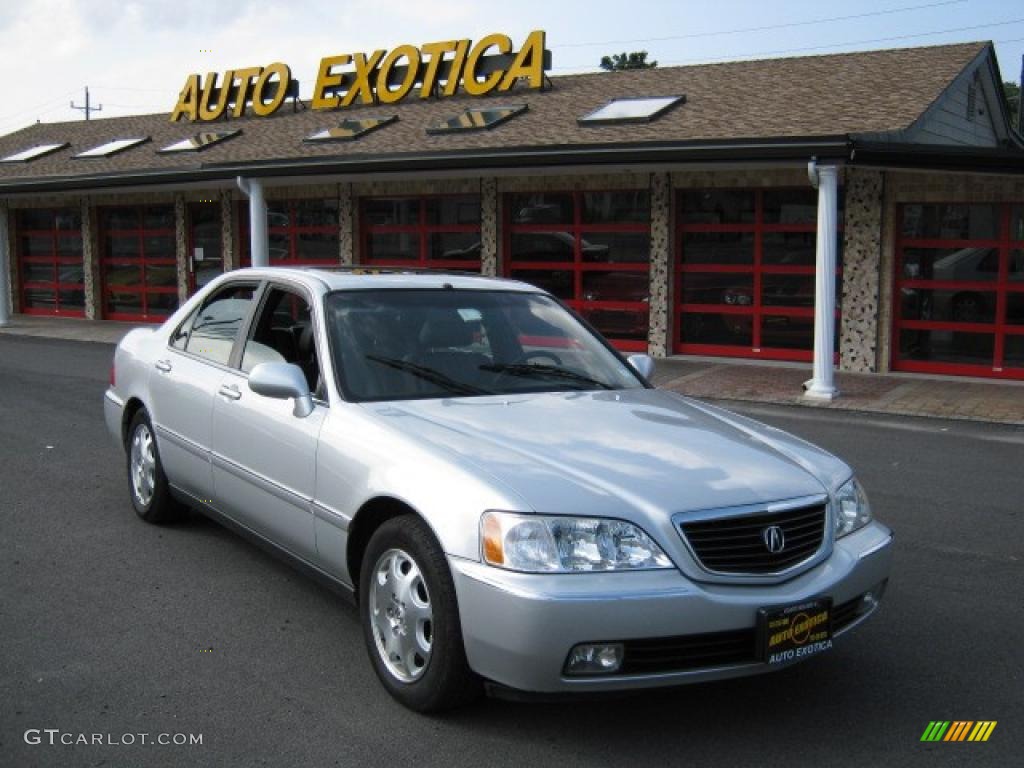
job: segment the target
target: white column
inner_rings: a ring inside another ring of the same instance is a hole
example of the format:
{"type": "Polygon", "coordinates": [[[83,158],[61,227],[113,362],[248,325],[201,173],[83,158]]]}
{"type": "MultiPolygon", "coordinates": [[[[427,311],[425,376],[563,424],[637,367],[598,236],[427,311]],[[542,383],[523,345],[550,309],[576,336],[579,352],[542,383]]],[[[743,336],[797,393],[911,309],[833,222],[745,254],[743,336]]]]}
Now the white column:
{"type": "Polygon", "coordinates": [[[835,165],[818,166],[812,161],[809,171],[812,182],[818,189],[818,207],[816,255],[813,379],[805,383],[805,397],[820,400],[832,400],[839,394],[834,384],[834,339],[836,300],[835,293],[836,268],[838,169],[835,165]]]}
{"type": "Polygon", "coordinates": [[[6,325],[10,322],[11,306],[11,256],[9,252],[8,221],[8,209],[0,204],[0,326],[6,325]]]}
{"type": "Polygon", "coordinates": [[[269,266],[269,249],[267,225],[267,209],[262,184],[259,179],[247,179],[243,177],[238,177],[237,182],[239,189],[248,196],[250,215],[250,246],[251,262],[253,267],[264,267],[269,266]]]}

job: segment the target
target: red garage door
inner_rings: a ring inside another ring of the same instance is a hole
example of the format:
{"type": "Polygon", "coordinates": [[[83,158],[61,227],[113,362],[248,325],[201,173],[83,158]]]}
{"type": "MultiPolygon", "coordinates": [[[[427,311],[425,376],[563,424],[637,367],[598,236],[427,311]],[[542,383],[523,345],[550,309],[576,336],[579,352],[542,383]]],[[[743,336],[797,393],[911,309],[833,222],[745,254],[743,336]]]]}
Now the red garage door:
{"type": "Polygon", "coordinates": [[[175,207],[168,205],[142,206],[101,208],[99,212],[103,309],[103,316],[108,319],[150,322],[161,322],[178,307],[177,266],[175,247],[175,207]]]}
{"type": "Polygon", "coordinates": [[[423,197],[369,197],[360,199],[360,264],[427,269],[447,269],[479,272],[481,263],[481,203],[478,195],[440,195],[423,197]]]}
{"type": "Polygon", "coordinates": [[[75,209],[27,209],[18,211],[16,220],[19,285],[22,313],[31,314],[82,317],[84,313],[84,270],[80,212],[75,209]]]}
{"type": "Polygon", "coordinates": [[[1024,204],[942,204],[910,204],[899,206],[894,301],[893,368],[899,370],[1024,379],[1024,204]]]}
{"type": "MultiPolygon", "coordinates": [[[[764,190],[681,190],[677,192],[677,273],[675,318],[676,338],[675,351],[680,353],[810,361],[813,353],[817,195],[813,189],[772,189],[764,190]]],[[[841,266],[841,236],[837,245],[838,262],[841,266]]],[[[837,277],[837,306],[842,278],[837,277]]]]}
{"type": "MultiPolygon", "coordinates": [[[[340,264],[339,225],[338,201],[335,197],[320,199],[274,200],[267,201],[269,258],[270,265],[293,266],[303,265],[331,267],[340,264]]],[[[251,266],[249,208],[247,202],[240,202],[238,210],[240,252],[241,266],[246,267],[251,266]]]]}

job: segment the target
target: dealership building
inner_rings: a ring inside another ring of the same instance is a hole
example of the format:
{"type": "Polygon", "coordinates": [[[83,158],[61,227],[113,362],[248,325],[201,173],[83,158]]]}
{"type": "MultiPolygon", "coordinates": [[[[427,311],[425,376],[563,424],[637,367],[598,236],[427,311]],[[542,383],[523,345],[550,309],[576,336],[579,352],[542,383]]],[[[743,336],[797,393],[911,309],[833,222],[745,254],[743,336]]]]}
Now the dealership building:
{"type": "Polygon", "coordinates": [[[301,100],[287,67],[207,79],[191,76],[171,113],[31,126],[0,138],[0,282],[13,313],[158,323],[213,276],[254,263],[461,270],[522,279],[547,289],[578,311],[623,351],[811,362],[817,348],[831,350],[841,371],[900,371],[1024,379],[1024,142],[1011,125],[993,46],[981,43],[548,77],[549,55],[520,56],[499,39],[486,46],[398,47],[398,55],[334,56],[322,61],[311,99],[301,100]]]}

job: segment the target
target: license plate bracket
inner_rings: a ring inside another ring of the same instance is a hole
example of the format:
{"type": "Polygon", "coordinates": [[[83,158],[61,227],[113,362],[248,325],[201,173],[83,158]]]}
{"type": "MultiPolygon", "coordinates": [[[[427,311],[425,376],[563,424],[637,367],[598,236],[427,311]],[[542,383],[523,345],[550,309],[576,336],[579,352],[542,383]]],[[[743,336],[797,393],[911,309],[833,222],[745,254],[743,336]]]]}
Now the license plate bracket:
{"type": "Polygon", "coordinates": [[[832,648],[832,632],[831,628],[832,602],[831,598],[817,598],[790,605],[759,609],[757,619],[757,644],[760,660],[772,666],[779,666],[799,661],[828,650],[832,648]]]}

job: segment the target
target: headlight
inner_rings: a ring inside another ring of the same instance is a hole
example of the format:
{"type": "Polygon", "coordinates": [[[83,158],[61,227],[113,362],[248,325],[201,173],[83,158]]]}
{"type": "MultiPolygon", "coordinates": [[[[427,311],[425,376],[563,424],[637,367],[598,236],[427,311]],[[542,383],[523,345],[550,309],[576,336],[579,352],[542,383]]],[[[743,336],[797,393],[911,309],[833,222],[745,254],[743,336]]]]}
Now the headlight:
{"type": "Polygon", "coordinates": [[[672,563],[655,542],[644,532],[630,523],[608,519],[528,515],[492,511],[484,514],[481,521],[482,552],[484,561],[491,565],[517,571],[555,573],[672,568],[672,563]]]}
{"type": "Polygon", "coordinates": [[[839,538],[859,529],[871,521],[872,516],[867,496],[856,478],[852,478],[835,493],[835,536],[839,538]]]}

